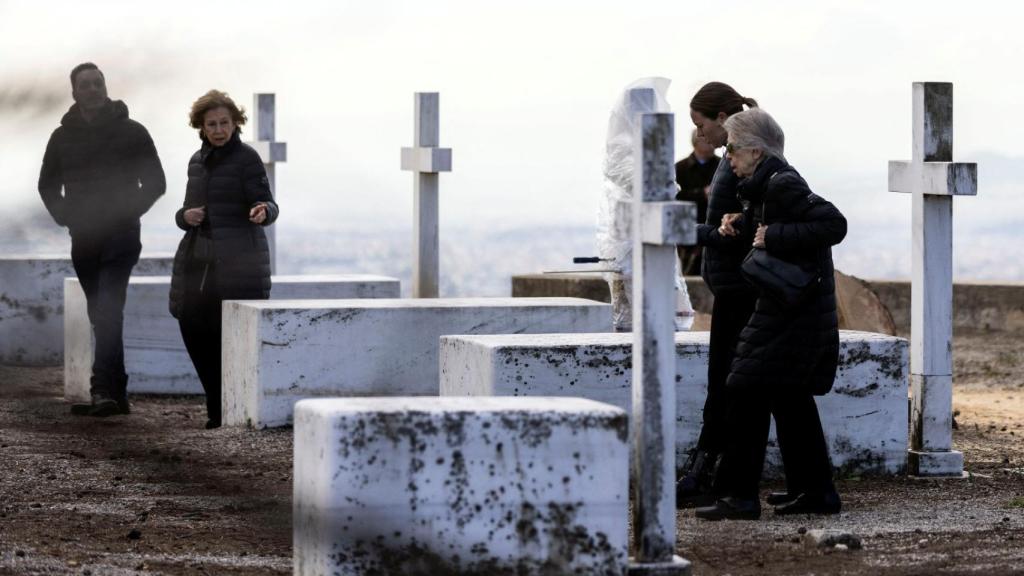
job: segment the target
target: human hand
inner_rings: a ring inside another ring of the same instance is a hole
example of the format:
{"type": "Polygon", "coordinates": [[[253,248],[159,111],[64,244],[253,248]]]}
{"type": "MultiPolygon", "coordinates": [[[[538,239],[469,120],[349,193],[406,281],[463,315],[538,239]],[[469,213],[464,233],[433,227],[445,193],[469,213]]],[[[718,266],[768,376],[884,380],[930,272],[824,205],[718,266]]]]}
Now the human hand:
{"type": "Polygon", "coordinates": [[[250,209],[249,215],[249,219],[252,223],[261,224],[266,220],[267,214],[267,207],[265,203],[259,202],[250,209]]]}
{"type": "Polygon", "coordinates": [[[201,207],[192,208],[185,210],[183,217],[186,223],[191,226],[199,226],[205,218],[205,206],[199,206],[201,207]]]}
{"type": "Polygon", "coordinates": [[[727,236],[735,236],[739,234],[739,232],[733,225],[734,222],[739,219],[742,215],[741,213],[730,213],[724,215],[718,230],[720,235],[727,236]]]}
{"type": "Polygon", "coordinates": [[[753,246],[755,248],[765,248],[765,234],[767,227],[763,224],[759,224],[754,237],[753,246]]]}

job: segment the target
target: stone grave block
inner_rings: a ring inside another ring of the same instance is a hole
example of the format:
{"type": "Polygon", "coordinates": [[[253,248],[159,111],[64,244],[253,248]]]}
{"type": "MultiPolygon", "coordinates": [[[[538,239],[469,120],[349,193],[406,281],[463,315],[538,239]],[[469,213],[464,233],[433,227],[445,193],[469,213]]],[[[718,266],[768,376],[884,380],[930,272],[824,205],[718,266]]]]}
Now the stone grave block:
{"type": "MultiPolygon", "coordinates": [[[[618,406],[628,411],[631,407],[632,341],[629,334],[566,334],[479,336],[449,336],[441,339],[440,390],[441,396],[578,396],[618,406]]],[[[907,424],[908,344],[904,339],[874,333],[840,331],[840,365],[832,392],[816,399],[834,465],[844,474],[904,473],[907,462],[908,428],[907,424]]],[[[676,463],[681,468],[688,452],[695,444],[702,424],[702,411],[707,392],[708,332],[676,332],[676,463]]],[[[781,471],[781,462],[772,431],[767,461],[770,470],[781,471]]]]}
{"type": "Polygon", "coordinates": [[[610,331],[611,327],[610,306],[599,302],[569,298],[463,298],[457,299],[408,299],[226,302],[224,311],[223,422],[227,425],[247,425],[261,428],[291,424],[293,403],[307,397],[402,396],[436,396],[438,392],[438,345],[440,336],[454,334],[495,334],[610,331]]]}
{"type": "Polygon", "coordinates": [[[428,574],[624,574],[627,560],[628,462],[627,415],[619,408],[579,398],[389,398],[306,399],[295,405],[293,526],[295,575],[428,574]]]}
{"type": "MultiPolygon", "coordinates": [[[[125,358],[130,393],[182,394],[202,394],[203,390],[183,343],[178,322],[168,311],[170,276],[150,277],[133,277],[129,283],[125,308],[124,325],[125,358]]],[[[271,298],[308,299],[337,298],[394,298],[399,296],[399,280],[390,277],[356,274],[341,275],[272,276],[271,298]]],[[[65,326],[64,339],[67,352],[65,356],[65,397],[70,401],[87,401],[89,397],[89,382],[94,349],[91,329],[87,315],[84,294],[77,279],[70,278],[65,281],[65,326]]]]}
{"type": "MultiPolygon", "coordinates": [[[[70,256],[24,255],[8,255],[0,258],[0,363],[29,366],[59,366],[64,358],[63,330],[64,326],[64,277],[76,277],[70,256]]],[[[170,275],[173,261],[172,254],[144,254],[131,272],[135,276],[170,275]]]]}

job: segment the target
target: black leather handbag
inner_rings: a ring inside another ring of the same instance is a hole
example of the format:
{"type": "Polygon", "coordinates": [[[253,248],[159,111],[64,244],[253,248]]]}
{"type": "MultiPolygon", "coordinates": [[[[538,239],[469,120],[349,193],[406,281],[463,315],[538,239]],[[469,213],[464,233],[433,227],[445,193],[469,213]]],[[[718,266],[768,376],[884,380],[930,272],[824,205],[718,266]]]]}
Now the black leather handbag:
{"type": "MultiPolygon", "coordinates": [[[[772,255],[762,248],[753,248],[744,259],[741,265],[741,274],[752,284],[785,308],[792,308],[805,301],[822,279],[819,270],[807,268],[772,255]]],[[[765,220],[765,208],[763,204],[762,211],[762,221],[765,220]]]]}
{"type": "Polygon", "coordinates": [[[746,256],[741,266],[741,274],[754,286],[786,308],[792,308],[805,301],[820,281],[820,274],[815,270],[808,270],[799,265],[781,259],[760,248],[754,248],[746,256]]]}

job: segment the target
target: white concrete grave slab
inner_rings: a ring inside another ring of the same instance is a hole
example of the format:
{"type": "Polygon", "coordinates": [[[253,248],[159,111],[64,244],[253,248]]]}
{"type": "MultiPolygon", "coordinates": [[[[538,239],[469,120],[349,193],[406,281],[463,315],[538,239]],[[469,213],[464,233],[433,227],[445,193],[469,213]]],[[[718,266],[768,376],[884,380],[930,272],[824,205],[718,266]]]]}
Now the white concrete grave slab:
{"type": "MultiPolygon", "coordinates": [[[[129,393],[202,394],[203,390],[183,343],[178,323],[168,312],[170,276],[133,277],[129,283],[125,309],[124,331],[126,371],[129,375],[129,393]]],[[[398,278],[361,274],[273,276],[271,298],[308,299],[337,298],[397,298],[400,291],[398,278]]],[[[70,401],[84,401],[89,399],[89,381],[93,356],[93,342],[83,293],[76,278],[65,280],[65,327],[64,338],[67,351],[65,358],[65,397],[70,401]]]]}
{"type": "Polygon", "coordinates": [[[611,330],[610,305],[593,301],[573,298],[462,298],[458,299],[406,299],[226,302],[224,311],[223,422],[227,425],[246,425],[261,428],[291,424],[293,404],[304,397],[437,396],[438,386],[438,342],[443,334],[498,334],[563,332],[597,332],[611,330]]]}
{"type": "MultiPolygon", "coordinates": [[[[66,255],[6,255],[0,258],[0,363],[14,365],[41,366],[56,366],[61,364],[64,358],[63,332],[64,328],[64,278],[76,276],[70,257],[66,255]]],[[[144,254],[133,269],[133,276],[167,275],[172,271],[173,254],[144,254]]]]}
{"type": "Polygon", "coordinates": [[[624,574],[627,562],[628,454],[626,413],[618,408],[579,398],[350,398],[303,400],[295,406],[293,523],[294,527],[294,574],[301,576],[387,574],[624,574]]]}
{"type": "MultiPolygon", "coordinates": [[[[440,390],[441,396],[579,396],[631,410],[632,344],[629,334],[557,334],[551,335],[449,336],[441,339],[440,390]]],[[[907,414],[908,343],[904,339],[866,332],[840,331],[840,365],[834,387],[828,395],[816,398],[834,466],[846,474],[901,473],[906,470],[908,437],[907,414]]],[[[676,404],[675,409],[676,467],[681,467],[698,437],[707,390],[708,332],[675,333],[676,404]]],[[[781,463],[773,433],[768,458],[768,468],[781,473],[781,463]]]]}

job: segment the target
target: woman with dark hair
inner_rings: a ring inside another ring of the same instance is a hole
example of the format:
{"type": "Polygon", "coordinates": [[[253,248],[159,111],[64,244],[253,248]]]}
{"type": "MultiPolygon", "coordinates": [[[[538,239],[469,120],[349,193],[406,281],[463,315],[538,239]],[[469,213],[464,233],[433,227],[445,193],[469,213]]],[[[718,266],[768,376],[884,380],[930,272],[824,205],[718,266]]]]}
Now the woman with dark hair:
{"type": "Polygon", "coordinates": [[[207,430],[221,426],[221,305],[224,300],[241,299],[245,300],[268,299],[271,288],[269,246],[262,228],[277,220],[279,209],[272,196],[263,162],[255,150],[240,140],[241,127],[248,118],[225,92],[211,90],[192,104],[189,125],[197,130],[203,146],[190,159],[184,204],[175,215],[176,224],[186,232],[175,255],[170,293],[170,313],[178,319],[185,345],[205,391],[208,415],[207,430]]]}
{"type": "Polygon", "coordinates": [[[805,180],[785,161],[783,131],[768,113],[756,108],[732,115],[723,125],[727,133],[727,159],[740,181],[736,191],[746,209],[723,219],[718,234],[735,238],[754,238],[748,243],[768,265],[798,267],[807,278],[806,289],[790,294],[773,291],[770,283],[759,283],[755,310],[740,333],[726,383],[729,399],[727,444],[715,478],[715,490],[722,496],[714,505],[696,509],[696,517],[706,519],[757,519],[761,511],[758,489],[772,416],[775,424],[786,477],[787,492],[769,495],[769,504],[777,504],[775,514],[838,514],[842,505],[832,480],[832,466],[814,398],[831,390],[838,366],[839,340],[831,246],[838,244],[846,235],[847,221],[835,206],[811,192],[805,180]]]}
{"type": "MultiPolygon", "coordinates": [[[[738,179],[728,161],[720,161],[710,185],[706,222],[698,226],[698,245],[703,248],[701,274],[714,297],[711,322],[708,373],[708,392],[703,413],[703,423],[696,447],[688,458],[676,487],[677,507],[704,501],[711,490],[712,476],[717,459],[724,449],[727,432],[725,425],[727,406],[725,383],[731,366],[737,338],[753,311],[757,293],[741,276],[739,267],[750,248],[752,237],[723,235],[718,232],[724,215],[743,211],[736,195],[738,179]]],[[[728,84],[713,81],[703,86],[690,101],[690,117],[697,129],[697,135],[716,149],[726,145],[727,136],[723,124],[730,116],[758,105],[754,99],[742,96],[728,84]]]]}

